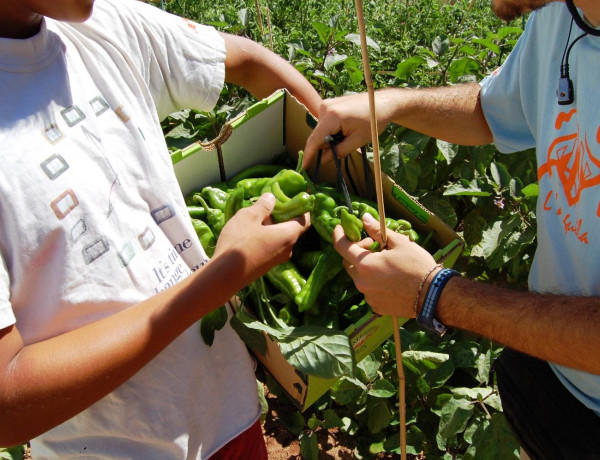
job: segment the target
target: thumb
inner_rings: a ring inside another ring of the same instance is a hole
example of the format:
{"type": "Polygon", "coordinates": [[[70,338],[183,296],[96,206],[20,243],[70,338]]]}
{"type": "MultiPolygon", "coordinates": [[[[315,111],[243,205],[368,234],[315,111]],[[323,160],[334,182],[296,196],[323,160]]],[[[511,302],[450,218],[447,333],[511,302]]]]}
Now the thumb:
{"type": "Polygon", "coordinates": [[[378,242],[381,244],[383,243],[382,239],[380,222],[374,218],[371,214],[367,212],[363,216],[363,224],[365,229],[367,233],[373,240],[378,242]]]}
{"type": "Polygon", "coordinates": [[[261,195],[258,200],[254,203],[253,208],[256,209],[263,218],[269,217],[274,208],[276,201],[275,196],[271,193],[266,193],[261,195]]]}

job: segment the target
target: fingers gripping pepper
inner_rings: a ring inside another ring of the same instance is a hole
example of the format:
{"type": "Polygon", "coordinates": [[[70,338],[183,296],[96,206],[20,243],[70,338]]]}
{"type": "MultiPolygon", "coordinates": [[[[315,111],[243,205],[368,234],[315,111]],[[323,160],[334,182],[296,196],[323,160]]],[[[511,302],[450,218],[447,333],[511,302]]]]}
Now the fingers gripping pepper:
{"type": "Polygon", "coordinates": [[[332,245],[328,245],[319,259],[315,267],[308,278],[306,283],[302,288],[301,292],[296,295],[294,300],[298,306],[299,312],[304,312],[310,310],[316,312],[316,301],[319,294],[323,287],[343,269],[343,261],[341,256],[332,245]]]}

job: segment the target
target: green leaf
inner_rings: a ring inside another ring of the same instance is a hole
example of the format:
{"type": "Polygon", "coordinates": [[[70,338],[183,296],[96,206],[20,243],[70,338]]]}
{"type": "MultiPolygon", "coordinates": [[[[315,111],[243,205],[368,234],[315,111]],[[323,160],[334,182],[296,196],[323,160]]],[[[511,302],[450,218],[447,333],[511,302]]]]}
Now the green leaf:
{"type": "Polygon", "coordinates": [[[23,459],[25,452],[25,445],[19,445],[14,447],[4,448],[0,448],[0,459],[13,460],[19,460],[23,459]]]}
{"type": "Polygon", "coordinates": [[[503,413],[494,413],[491,418],[490,423],[479,425],[472,436],[475,453],[473,457],[474,460],[507,460],[511,459],[518,460],[520,457],[520,448],[518,443],[515,439],[503,413]]]}
{"type": "Polygon", "coordinates": [[[458,153],[458,147],[456,144],[452,144],[448,142],[437,139],[436,142],[438,149],[445,159],[448,164],[450,164],[458,153]]]}
{"type": "Polygon", "coordinates": [[[259,353],[263,356],[265,356],[267,351],[267,345],[265,336],[259,331],[255,329],[247,327],[245,322],[240,319],[240,314],[239,312],[231,318],[230,323],[231,326],[247,346],[251,349],[259,353]]]}
{"type": "Polygon", "coordinates": [[[363,370],[365,374],[369,381],[373,380],[377,377],[377,373],[381,366],[381,363],[372,355],[374,354],[369,354],[363,359],[359,362],[357,366],[363,370]]]}
{"type": "Polygon", "coordinates": [[[347,55],[341,54],[329,54],[325,59],[324,66],[326,70],[328,70],[336,66],[337,65],[342,63],[347,59],[347,55]]]}
{"type": "Polygon", "coordinates": [[[490,171],[493,179],[495,183],[498,187],[503,189],[509,185],[511,179],[511,175],[503,164],[494,162],[490,166],[490,171]]]}
{"type": "Polygon", "coordinates": [[[436,437],[437,445],[440,450],[446,450],[448,440],[453,438],[458,434],[464,431],[470,418],[471,418],[474,412],[474,405],[463,399],[453,398],[445,404],[441,411],[438,433],[436,437]]]}
{"type": "Polygon", "coordinates": [[[331,389],[331,396],[338,404],[343,405],[358,401],[367,391],[367,387],[357,379],[345,377],[336,382],[331,389]]]}
{"type": "MultiPolygon", "coordinates": [[[[345,35],[345,39],[359,46],[362,46],[361,43],[360,35],[355,33],[345,35]]],[[[380,46],[372,39],[368,36],[366,36],[366,42],[367,46],[372,48],[378,51],[379,53],[380,49],[380,46]]]]}
{"type": "Polygon", "coordinates": [[[482,189],[480,184],[475,180],[471,181],[462,180],[450,186],[444,191],[444,195],[453,196],[457,195],[480,196],[490,196],[492,193],[489,191],[482,189]]]}
{"type": "Polygon", "coordinates": [[[321,43],[326,44],[328,43],[330,35],[331,35],[331,31],[330,27],[326,24],[319,22],[313,22],[311,25],[317,32],[318,37],[321,42],[321,43]]]}
{"type": "Polygon", "coordinates": [[[333,330],[325,327],[309,326],[302,326],[289,331],[287,335],[279,340],[282,353],[288,362],[297,369],[306,374],[324,378],[336,378],[344,375],[351,376],[355,362],[354,351],[347,335],[338,330],[333,330]]]}
{"type": "Polygon", "coordinates": [[[240,22],[244,27],[248,27],[249,17],[248,8],[243,8],[238,11],[238,17],[240,22]]]}
{"type": "Polygon", "coordinates": [[[496,54],[500,54],[500,50],[499,46],[490,39],[486,38],[474,38],[472,41],[473,43],[477,43],[483,46],[491,51],[496,54]]]}
{"type": "Polygon", "coordinates": [[[521,194],[526,197],[537,197],[539,194],[539,186],[537,183],[533,183],[526,186],[521,189],[521,194]]]}
{"type": "Polygon", "coordinates": [[[331,409],[326,409],[323,413],[323,426],[325,429],[338,428],[342,428],[346,426],[346,422],[336,414],[335,410],[331,409]]]}
{"type": "Polygon", "coordinates": [[[303,434],[300,440],[300,455],[303,460],[318,460],[318,441],[315,433],[310,433],[308,434],[303,434]]]}
{"type": "Polygon", "coordinates": [[[466,243],[471,246],[478,244],[481,241],[484,229],[487,227],[487,222],[485,218],[481,215],[481,209],[475,208],[468,213],[465,218],[464,223],[464,231],[463,236],[466,243]]]}
{"type": "Polygon", "coordinates": [[[410,81],[413,77],[413,73],[421,66],[426,62],[425,59],[419,56],[413,56],[399,63],[393,75],[400,80],[406,81],[410,81]]]}
{"type": "Polygon", "coordinates": [[[313,431],[319,428],[322,424],[321,420],[318,419],[315,413],[313,413],[309,418],[306,423],[308,429],[313,430],[313,431]]]}
{"type": "Polygon", "coordinates": [[[394,396],[398,394],[398,389],[390,382],[386,380],[376,380],[373,384],[368,392],[368,395],[377,398],[389,398],[394,396]]]}
{"type": "Polygon", "coordinates": [[[520,27],[501,27],[496,33],[496,34],[499,39],[503,39],[507,37],[509,35],[515,35],[519,36],[523,33],[523,29],[520,27]]]}
{"type": "Polygon", "coordinates": [[[458,218],[453,205],[446,199],[439,196],[439,193],[435,192],[436,193],[431,193],[424,196],[419,200],[424,207],[439,217],[448,225],[453,228],[457,225],[458,218]]]}
{"type": "Polygon", "coordinates": [[[448,73],[452,82],[457,82],[463,77],[469,75],[478,75],[481,70],[480,64],[474,59],[469,57],[462,57],[464,58],[454,59],[448,68],[448,73]]]}
{"type": "Polygon", "coordinates": [[[309,74],[327,83],[333,87],[335,87],[336,83],[328,76],[323,72],[319,70],[314,71],[309,74]]]}
{"type": "Polygon", "coordinates": [[[228,316],[228,312],[226,306],[224,305],[210,312],[203,317],[200,324],[200,333],[204,341],[207,345],[212,346],[214,339],[215,332],[223,328],[227,322],[228,316]]]}
{"type": "Polygon", "coordinates": [[[370,432],[374,434],[378,433],[387,427],[392,419],[392,412],[387,401],[387,400],[379,398],[368,398],[367,403],[367,412],[368,416],[367,423],[370,432]]]}
{"type": "Polygon", "coordinates": [[[449,48],[450,42],[449,38],[444,35],[440,35],[435,38],[432,44],[432,49],[436,56],[441,56],[447,52],[449,48]]]}

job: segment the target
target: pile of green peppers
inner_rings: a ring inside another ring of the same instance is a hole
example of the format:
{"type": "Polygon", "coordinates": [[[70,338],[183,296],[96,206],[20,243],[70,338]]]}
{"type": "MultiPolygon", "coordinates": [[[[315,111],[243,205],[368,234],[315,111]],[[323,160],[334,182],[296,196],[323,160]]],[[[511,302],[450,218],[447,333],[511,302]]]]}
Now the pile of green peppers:
{"type": "MultiPolygon", "coordinates": [[[[366,236],[361,217],[367,212],[379,219],[376,203],[358,196],[351,195],[352,210],[347,207],[344,196],[331,185],[312,183],[305,172],[298,167],[294,170],[282,165],[270,164],[252,166],[227,181],[210,185],[189,194],[186,200],[191,220],[199,239],[208,255],[212,256],[221,230],[227,221],[240,209],[250,205],[264,193],[271,192],[277,199],[272,215],[274,222],[283,222],[310,212],[312,226],[300,238],[294,247],[291,259],[271,269],[260,281],[243,293],[243,301],[257,317],[272,327],[313,325],[344,330],[372,311],[344,269],[341,257],[333,247],[333,230],[337,224],[342,226],[346,235],[351,241],[358,241],[366,236]]],[[[407,220],[386,218],[386,225],[389,230],[406,234],[414,241],[424,245],[425,239],[414,230],[407,220]]]]}

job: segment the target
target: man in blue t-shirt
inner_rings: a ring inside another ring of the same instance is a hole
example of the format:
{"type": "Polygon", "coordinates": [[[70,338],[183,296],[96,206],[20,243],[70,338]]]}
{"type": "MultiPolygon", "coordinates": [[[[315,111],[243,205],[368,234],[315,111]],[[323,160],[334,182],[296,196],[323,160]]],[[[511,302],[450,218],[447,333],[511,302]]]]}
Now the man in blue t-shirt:
{"type": "MultiPolygon", "coordinates": [[[[526,12],[534,11],[520,40],[502,66],[480,83],[428,89],[386,89],[375,92],[379,127],[395,123],[449,142],[465,145],[480,145],[493,142],[503,154],[536,147],[540,193],[537,207],[538,247],[529,278],[530,292],[516,292],[465,279],[448,270],[441,269],[427,252],[401,235],[388,231],[387,250],[371,254],[366,243],[352,244],[338,227],[334,233],[337,250],[343,255],[347,269],[372,306],[380,314],[418,318],[419,323],[441,331],[448,325],[480,334],[507,346],[496,365],[504,411],[525,451],[533,458],[600,458],[595,434],[600,434],[600,362],[598,326],[600,322],[600,198],[600,109],[597,76],[600,72],[600,4],[595,0],[553,2],[546,0],[494,0],[491,7],[502,19],[511,20],[526,12]],[[418,297],[418,314],[412,309],[418,297]]],[[[365,93],[322,102],[318,116],[319,122],[305,146],[305,163],[309,165],[320,147],[329,156],[325,136],[341,132],[346,136],[337,146],[338,155],[345,155],[370,140],[369,103],[365,93]]],[[[372,238],[380,240],[379,222],[367,217],[364,224],[372,238]]]]}

